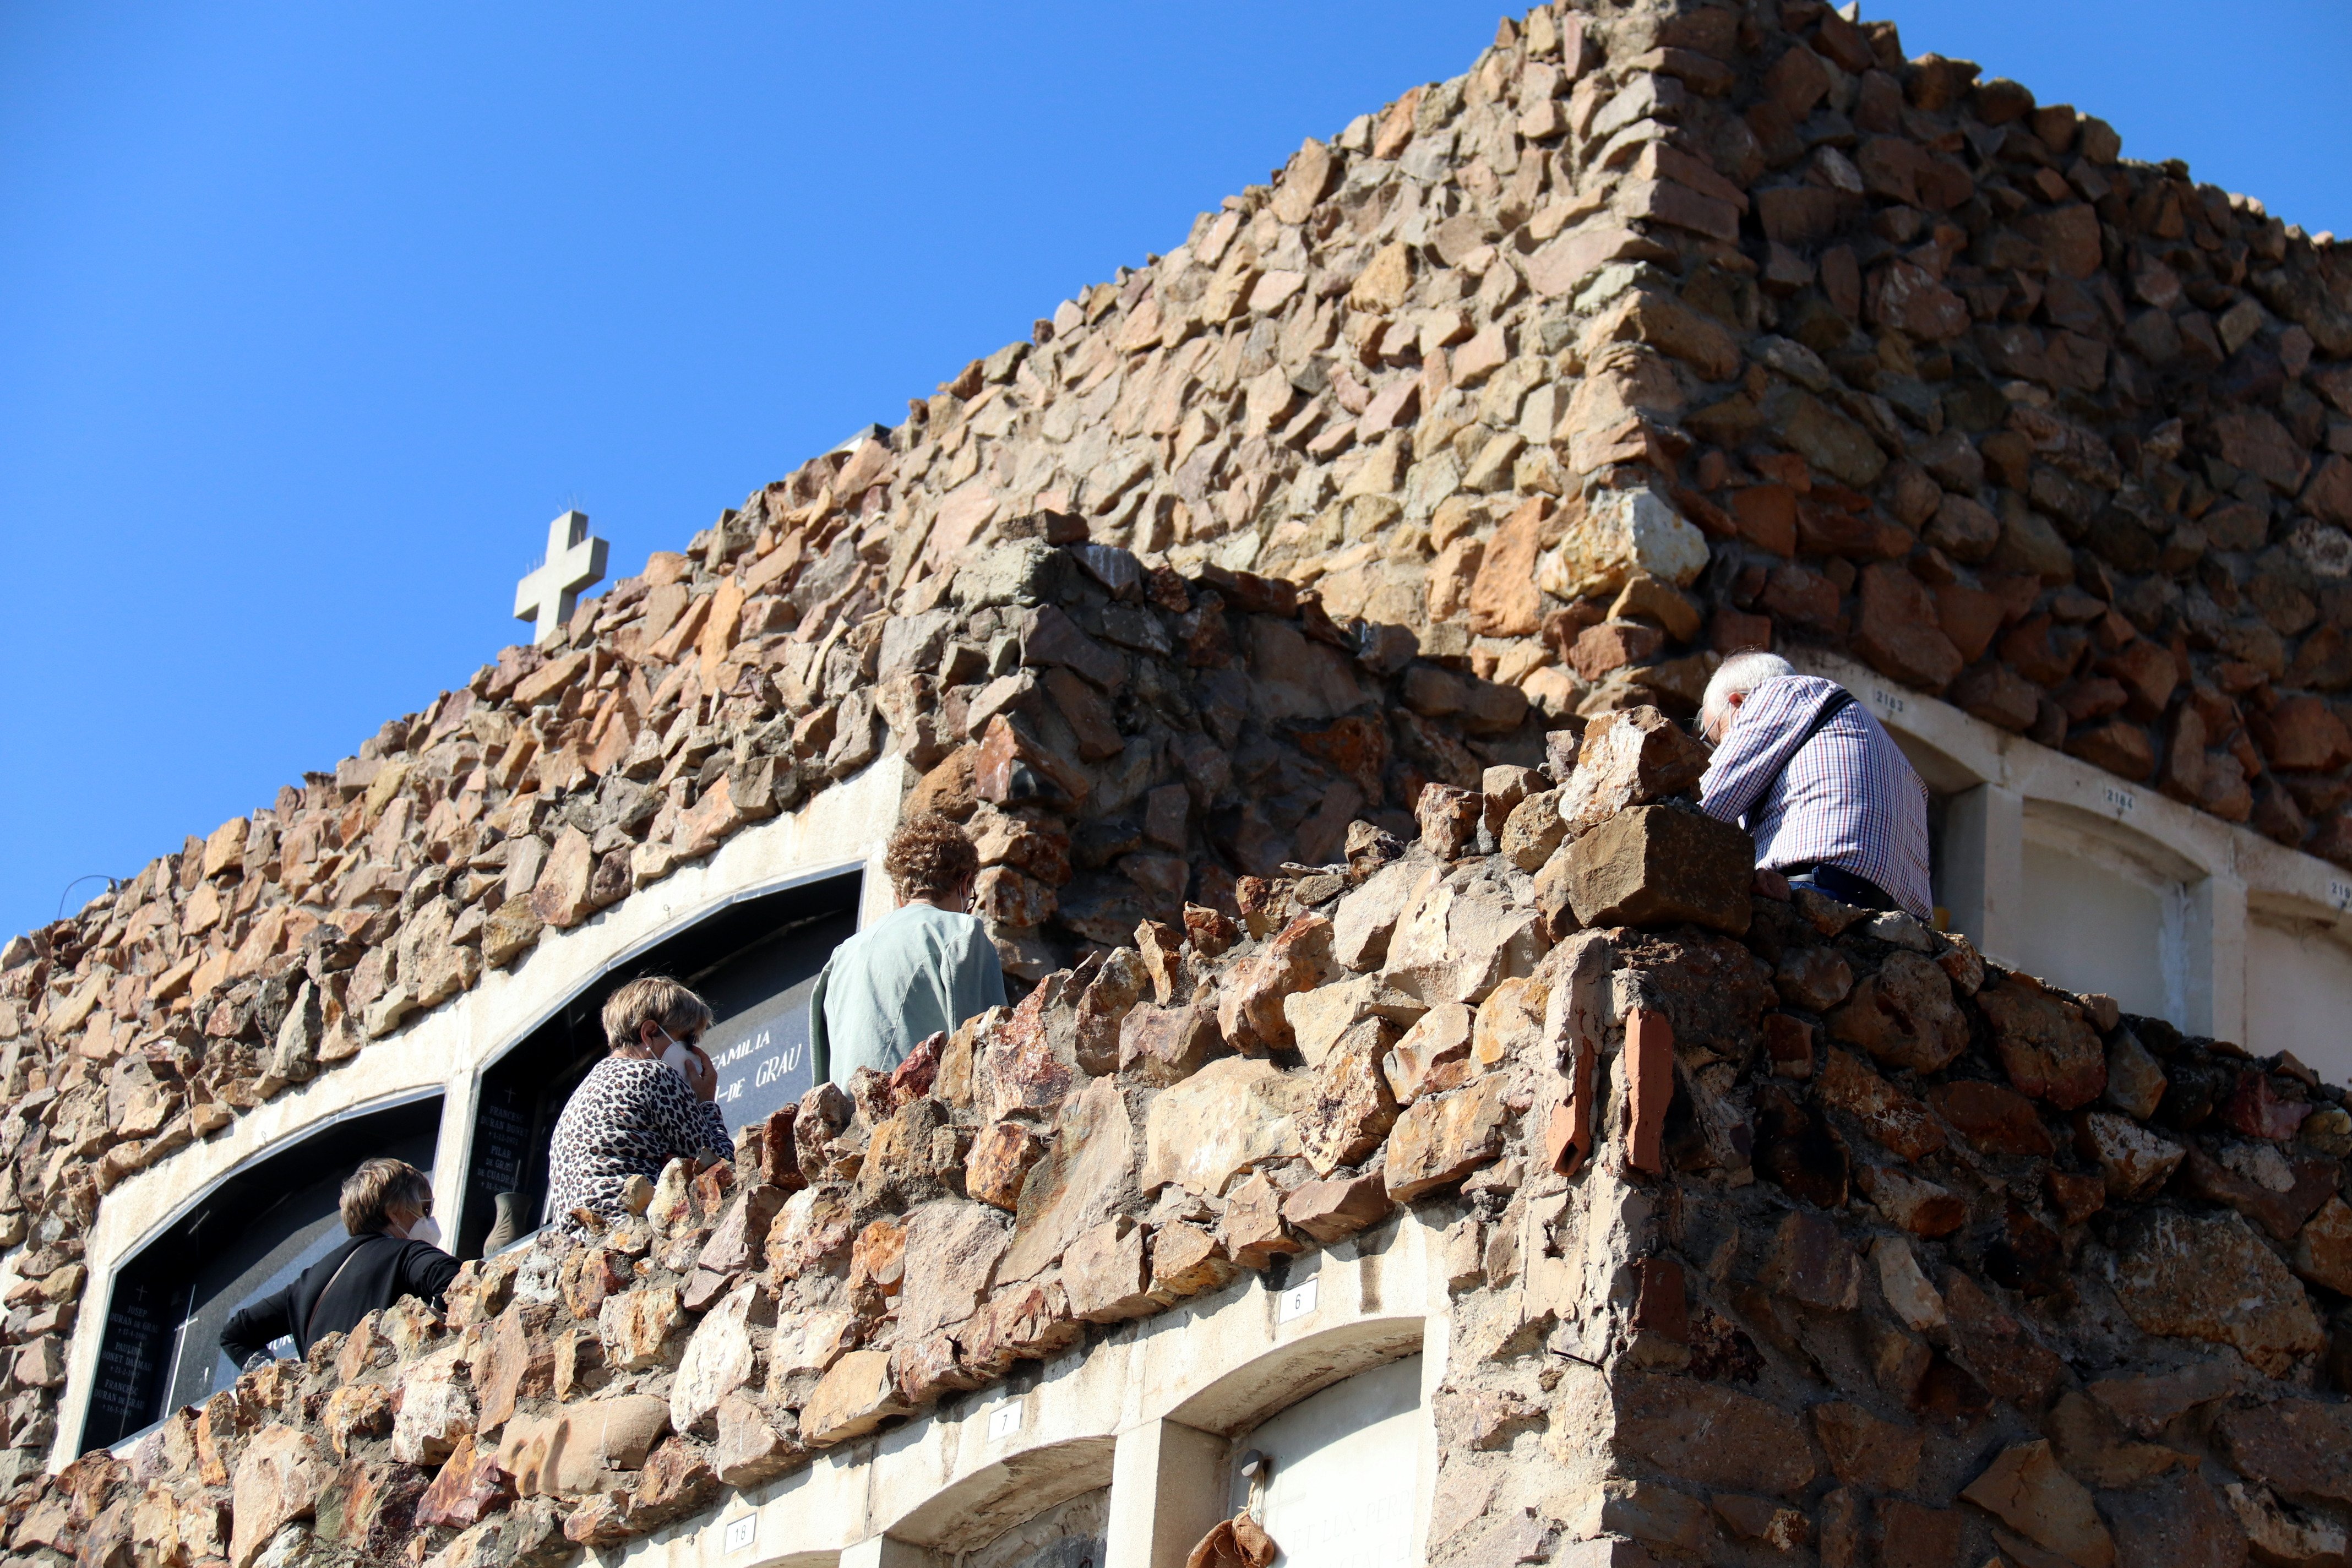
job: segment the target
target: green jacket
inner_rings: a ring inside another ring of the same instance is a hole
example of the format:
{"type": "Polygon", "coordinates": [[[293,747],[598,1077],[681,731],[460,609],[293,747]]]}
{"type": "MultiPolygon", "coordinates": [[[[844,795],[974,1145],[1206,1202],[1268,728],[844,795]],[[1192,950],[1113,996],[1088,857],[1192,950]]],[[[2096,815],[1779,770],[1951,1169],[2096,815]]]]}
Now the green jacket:
{"type": "Polygon", "coordinates": [[[954,1031],[968,1017],[1007,1002],[1001,963],[980,919],[947,912],[926,903],[909,902],[841,944],[827,960],[810,997],[810,1028],[815,1073],[845,1086],[859,1066],[887,1074],[931,1033],[954,1031]]]}

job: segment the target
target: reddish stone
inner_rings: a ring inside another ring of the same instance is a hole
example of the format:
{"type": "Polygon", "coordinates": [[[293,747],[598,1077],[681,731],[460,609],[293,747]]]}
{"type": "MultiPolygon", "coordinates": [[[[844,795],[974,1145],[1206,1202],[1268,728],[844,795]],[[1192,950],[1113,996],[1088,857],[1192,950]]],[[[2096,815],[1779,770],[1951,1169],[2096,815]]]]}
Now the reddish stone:
{"type": "Polygon", "coordinates": [[[1810,1024],[1787,1013],[1773,1012],[1764,1019],[1765,1043],[1774,1074],[1799,1081],[1812,1078],[1814,1070],[1813,1026],[1810,1024]]]}
{"type": "Polygon", "coordinates": [[[1233,918],[1218,909],[1189,903],[1184,907],[1183,918],[1186,941],[1204,958],[1215,958],[1230,949],[1240,939],[1241,930],[1233,918]]]}
{"type": "Polygon", "coordinates": [[[1970,669],[1955,681],[1948,699],[1971,715],[2011,732],[2021,733],[2031,728],[2039,714],[2040,689],[2005,664],[1993,664],[1970,669]]]}
{"type": "Polygon", "coordinates": [[[1083,1336],[1083,1324],[1072,1314],[1070,1295],[1061,1283],[1025,1282],[1003,1289],[956,1332],[961,1362],[977,1374],[987,1377],[1001,1376],[1020,1361],[1053,1359],[1069,1349],[1083,1336]]]}
{"type": "Polygon", "coordinates": [[[2106,717],[2122,710],[2126,703],[2126,693],[2119,682],[2102,677],[2079,678],[2055,694],[2055,700],[2071,722],[2080,724],[2106,717]]]}
{"type": "Polygon", "coordinates": [[[1507,1115],[1504,1077],[1489,1075],[1445,1093],[1418,1100],[1396,1121],[1386,1146],[1384,1179],[1389,1197],[1407,1203],[1457,1180],[1495,1159],[1502,1150],[1507,1115]]]}
{"type": "Polygon", "coordinates": [[[1924,583],[1902,567],[1880,563],[1863,569],[1854,647],[1878,670],[1909,685],[1940,695],[1968,661],[1938,627],[1937,606],[1924,583]]]}
{"type": "Polygon", "coordinates": [[[1354,1234],[1384,1218],[1393,1206],[1381,1173],[1375,1171],[1362,1175],[1307,1182],[1293,1191],[1281,1205],[1284,1221],[1318,1243],[1328,1245],[1354,1234]]]}
{"type": "Polygon", "coordinates": [[[1708,644],[1711,648],[1727,656],[1733,653],[1770,647],[1772,637],[1771,621],[1769,616],[1744,613],[1724,605],[1717,605],[1710,620],[1708,644]]]}
{"type": "Polygon", "coordinates": [[[1265,1268],[1274,1257],[1304,1251],[1304,1245],[1290,1235],[1280,1215],[1285,1195],[1265,1175],[1253,1175],[1228,1193],[1221,1226],[1221,1237],[1227,1255],[1241,1267],[1252,1270],[1265,1268]]]}
{"type": "Polygon", "coordinates": [[[1199,1226],[1180,1222],[1163,1226],[1150,1239],[1151,1293],[1165,1300],[1186,1297],[1221,1287],[1238,1273],[1237,1266],[1226,1257],[1216,1235],[1199,1226]]]}
{"type": "Polygon", "coordinates": [[[1738,936],[1746,931],[1753,912],[1749,895],[1755,851],[1746,831],[1699,813],[1665,805],[1641,805],[1606,818],[1565,848],[1570,899],[1578,920],[1587,925],[1665,926],[1688,921],[1738,936]]]}
{"type": "MultiPolygon", "coordinates": [[[[1871,277],[1870,305],[1871,319],[1921,341],[1935,342],[1959,337],[1970,324],[1967,303],[1918,267],[1897,259],[1880,268],[1871,277]]],[[[1875,146],[1892,140],[1883,137],[1871,143],[1875,146]]]]}
{"type": "Polygon", "coordinates": [[[1483,799],[1477,793],[1437,783],[1424,784],[1415,808],[1423,846],[1441,859],[1451,860],[1469,852],[1475,843],[1477,829],[1483,815],[1483,799]]]}
{"type": "Polygon", "coordinates": [[[1118,1069],[1144,1082],[1163,1086],[1183,1080],[1221,1050],[1223,1043],[1218,1032],[1213,994],[1202,993],[1181,1005],[1163,1008],[1142,1003],[1132,1007],[1119,1026],[1118,1069]]]}
{"type": "Polygon", "coordinates": [[[2083,1110],[2076,1113],[2076,1144],[2078,1152],[2099,1167],[2101,1186],[2105,1194],[2128,1199],[2143,1197],[2159,1186],[2180,1163],[2184,1152],[2182,1145],[2127,1118],[2109,1112],[2083,1110]]]}
{"type": "Polygon", "coordinates": [[[1942,1186],[1913,1176],[1896,1167],[1862,1168],[1856,1177],[1880,1212],[1901,1229],[1922,1237],[1939,1237],[1958,1229],[1969,1218],[1966,1201],[1942,1186]]]}
{"type": "Polygon", "coordinates": [[[2352,760],[2352,733],[2321,697],[2306,695],[2285,698],[2266,712],[2257,712],[2246,724],[2272,766],[2293,771],[2331,771],[2352,760]]]}
{"type": "Polygon", "coordinates": [[[1879,1548],[1877,1561],[1882,1568],[1958,1568],[1967,1522],[1961,1510],[1931,1508],[1905,1500],[1881,1498],[1874,1505],[1879,1548]]]}
{"type": "Polygon", "coordinates": [[[1875,1072],[1853,1053],[1833,1048],[1828,1051],[1817,1091],[1822,1104],[1854,1117],[1873,1139],[1906,1160],[1917,1160],[1946,1146],[1945,1134],[1921,1102],[1875,1072]]]}
{"type": "Polygon", "coordinates": [[[2044,1100],[2060,1110],[2071,1110],[2096,1099],[2105,1087],[2106,1066],[2100,1042],[2074,1004],[2047,993],[2023,977],[2013,976],[2001,984],[1980,990],[1977,1000],[1995,1030],[1995,1046],[2013,1085],[2023,1094],[2044,1100]]]}
{"type": "Polygon", "coordinates": [[[972,762],[973,788],[978,797],[1003,805],[1034,803],[1053,806],[1074,806],[1084,799],[1090,787],[1083,770],[1027,740],[1002,712],[990,720],[972,762]]]}
{"type": "Polygon", "coordinates": [[[1919,954],[1897,952],[1853,988],[1850,1001],[1827,1017],[1826,1024],[1832,1037],[1865,1047],[1878,1061],[1923,1072],[1938,1071],[1967,1048],[1968,1025],[1953,998],[1948,979],[1937,964],[1919,954]]]}
{"type": "Polygon", "coordinates": [[[1335,721],[1328,729],[1293,732],[1290,738],[1307,753],[1359,784],[1367,800],[1378,800],[1382,793],[1381,777],[1390,754],[1386,727],[1363,716],[1350,716],[1335,721]]]}
{"type": "Polygon", "coordinates": [[[1009,1212],[1016,1211],[1021,1187],[1028,1172],[1044,1152],[1044,1142],[1028,1123],[1008,1120],[992,1123],[974,1137],[965,1167],[966,1192],[973,1199],[1009,1212]]]}
{"type": "Polygon", "coordinates": [[[1731,508],[1740,537],[1748,543],[1780,556],[1794,556],[1796,546],[1796,497],[1794,491],[1785,485],[1768,484],[1747,487],[1731,492],[1731,508]]]}
{"type": "Polygon", "coordinates": [[[2098,661],[2101,671],[2122,683],[2126,694],[2126,710],[2135,720],[2152,721],[2164,711],[2180,678],[2180,664],[2170,650],[2145,638],[2136,638],[2116,652],[2098,661]]]}
{"type": "Polygon", "coordinates": [[[486,1428],[502,1424],[512,1415],[518,1399],[548,1394],[552,1384],[554,1351],[545,1332],[551,1314],[549,1307],[516,1303],[501,1313],[475,1364],[474,1372],[482,1424],[486,1428]]]}
{"type": "Polygon", "coordinates": [[[1944,1293],[1955,1347],[1970,1370],[1990,1394],[2031,1414],[2044,1406],[2065,1374],[2065,1363],[2036,1342],[1972,1279],[1954,1268],[1944,1277],[1944,1293]]]}
{"type": "Polygon", "coordinates": [[[1931,1089],[1928,1098],[1937,1112],[1981,1152],[2047,1157],[2054,1152],[2054,1142],[2028,1099],[1997,1085],[1976,1080],[1958,1080],[1931,1089]]]}
{"type": "Polygon", "coordinates": [[[2223,1123],[2245,1136],[2283,1142],[2293,1139],[2313,1108],[2305,1101],[2282,1099],[2276,1094],[2269,1073],[2257,1069],[2242,1072],[2235,1089],[2221,1110],[2223,1123]]]}
{"type": "Polygon", "coordinates": [[[1654,1257],[1635,1262],[1636,1293],[1633,1322],[1637,1330],[1654,1332],[1679,1344],[1689,1342],[1689,1324],[1685,1278],[1680,1265],[1670,1258],[1654,1257]]]}
{"type": "Polygon", "coordinates": [[[1580,676],[1590,681],[1599,681],[1611,671],[1654,658],[1665,647],[1666,635],[1660,628],[1632,621],[1607,621],[1583,630],[1569,651],[1568,661],[1580,676]]]}
{"type": "Polygon", "coordinates": [[[478,1450],[471,1434],[460,1438],[454,1451],[417,1503],[414,1520],[418,1526],[440,1525],[462,1529],[508,1507],[517,1498],[514,1477],[499,1465],[495,1450],[478,1450]]]}
{"type": "Polygon", "coordinates": [[[2112,1529],[2118,1564],[2165,1563],[2170,1568],[2241,1568],[2247,1562],[2246,1531],[2194,1468],[2163,1477],[2128,1491],[2109,1494],[2104,1510],[2112,1529]]]}
{"type": "Polygon", "coordinates": [[[2057,686],[2069,678],[2079,661],[2083,645],[2075,639],[2078,635],[2054,632],[2053,619],[2046,613],[2021,621],[2002,636],[1999,647],[2000,656],[2029,680],[2044,687],[2057,686]]]}
{"type": "Polygon", "coordinates": [[[1966,662],[1972,664],[1983,655],[2001,626],[2003,607],[2000,600],[1990,594],[1957,581],[1937,585],[1934,590],[1937,624],[1966,662]]]}
{"type": "Polygon", "coordinates": [[[2227,1411],[2215,1421],[2218,1436],[2233,1466],[2242,1474],[2300,1503],[2344,1506],[2352,1503],[2352,1405],[2284,1397],[2259,1407],[2227,1411]]]}
{"type": "Polygon", "coordinates": [[[1843,1483],[1874,1492],[1908,1490],[1916,1483],[1922,1456],[1925,1435],[1915,1426],[1883,1418],[1855,1404],[1837,1400],[1814,1406],[1808,1412],[1834,1476],[1843,1483]]]}
{"type": "Polygon", "coordinates": [[[1717,1384],[1635,1373],[1612,1383],[1619,1439],[1628,1450],[1688,1484],[1756,1494],[1791,1496],[1804,1490],[1817,1471],[1802,1419],[1764,1401],[1717,1384]]]}
{"type": "Polygon", "coordinates": [[[2294,1242],[2305,1222],[2334,1194],[2338,1177],[2336,1163],[2326,1159],[2298,1160],[2290,1164],[2291,1184],[2283,1192],[2243,1176],[2192,1147],[2183,1163],[2178,1188],[2189,1196],[2230,1206],[2263,1226],[2276,1241],[2294,1242]]]}
{"type": "Polygon", "coordinates": [[[2105,1178],[2082,1171],[2065,1171],[2051,1166],[2041,1177],[2051,1197],[2051,1205],[2067,1225],[2079,1225],[2107,1205],[2107,1184],[2105,1178]]]}
{"type": "Polygon", "coordinates": [[[1885,561],[1899,558],[1914,545],[1912,534],[1852,506],[1800,500],[1797,510],[1799,552],[1806,555],[1843,557],[1853,561],[1885,561]]]}
{"type": "Polygon", "coordinates": [[[1332,921],[1318,913],[1299,916],[1276,933],[1262,952],[1244,965],[1238,974],[1231,976],[1218,1002],[1217,1026],[1227,1045],[1249,1054],[1293,1047],[1296,1038],[1282,1005],[1288,995],[1318,987],[1336,977],[1340,971],[1334,956],[1332,921]]]}
{"type": "Polygon", "coordinates": [[[1536,582],[1542,534],[1551,504],[1549,497],[1537,495],[1521,504],[1486,542],[1481,564],[1468,594],[1468,628],[1475,635],[1501,637],[1531,636],[1538,630],[1543,609],[1543,595],[1536,582]]]}
{"type": "Polygon", "coordinates": [[[2149,777],[2155,767],[2155,750],[2145,726],[2119,719],[2074,734],[2064,742],[2066,752],[2130,780],[2142,781],[2149,777]]]}
{"type": "Polygon", "coordinates": [[[1144,1233],[1124,1215],[1085,1231],[1066,1250],[1061,1268],[1073,1316],[1083,1321],[1103,1322],[1126,1321],[1158,1310],[1148,1292],[1149,1279],[1144,1233]]]}
{"type": "Polygon", "coordinates": [[[1802,566],[1791,563],[1777,567],[1770,573],[1759,603],[1775,616],[1803,625],[1828,627],[1838,623],[1841,596],[1834,583],[1802,566]]]}
{"type": "Polygon", "coordinates": [[[807,1184],[799,1167],[795,1124],[800,1106],[796,1103],[782,1107],[769,1116],[761,1126],[758,1157],[761,1182],[788,1193],[798,1191],[807,1184]]]}
{"type": "Polygon", "coordinates": [[[681,1436],[672,1436],[653,1451],[641,1472],[629,1509],[630,1523],[639,1531],[645,1531],[704,1508],[715,1500],[721,1487],[717,1475],[697,1447],[681,1436]]]}

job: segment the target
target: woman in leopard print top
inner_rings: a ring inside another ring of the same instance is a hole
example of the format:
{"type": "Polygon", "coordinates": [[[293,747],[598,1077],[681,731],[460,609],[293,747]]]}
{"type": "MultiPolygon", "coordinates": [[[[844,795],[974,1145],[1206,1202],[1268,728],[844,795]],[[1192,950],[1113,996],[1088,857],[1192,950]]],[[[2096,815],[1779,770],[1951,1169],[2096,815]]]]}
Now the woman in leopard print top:
{"type": "Polygon", "coordinates": [[[717,1071],[698,1043],[713,1020],[710,1009],[698,996],[672,979],[655,977],[634,981],[617,990],[604,1007],[602,1020],[613,1055],[594,1066],[570,1098],[557,1122],[550,1152],[550,1219],[577,1228],[576,1209],[611,1219],[624,1213],[622,1188],[632,1174],[656,1179],[668,1161],[707,1151],[723,1153],[732,1142],[715,1102],[717,1071]]]}

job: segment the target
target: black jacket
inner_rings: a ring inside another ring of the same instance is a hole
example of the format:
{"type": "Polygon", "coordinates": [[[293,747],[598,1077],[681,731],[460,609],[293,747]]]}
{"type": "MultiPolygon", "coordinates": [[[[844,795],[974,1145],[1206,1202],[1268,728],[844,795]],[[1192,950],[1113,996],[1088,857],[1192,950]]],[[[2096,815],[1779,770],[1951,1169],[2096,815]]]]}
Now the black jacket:
{"type": "Polygon", "coordinates": [[[242,1308],[229,1318],[220,1333],[220,1348],[238,1368],[278,1338],[290,1335],[301,1355],[320,1337],[352,1330],[366,1314],[412,1294],[436,1306],[460,1267],[454,1258],[427,1243],[373,1232],[350,1238],[281,1289],[242,1308]]]}

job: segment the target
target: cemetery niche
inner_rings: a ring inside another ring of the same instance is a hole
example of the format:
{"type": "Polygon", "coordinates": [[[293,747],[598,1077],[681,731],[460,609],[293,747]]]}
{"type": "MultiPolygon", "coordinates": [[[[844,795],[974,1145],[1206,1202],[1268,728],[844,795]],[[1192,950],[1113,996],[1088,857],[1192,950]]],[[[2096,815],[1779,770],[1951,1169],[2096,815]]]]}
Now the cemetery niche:
{"type": "Polygon", "coordinates": [[[498,1221],[499,1195],[511,1194],[519,1237],[549,1221],[547,1153],[557,1121],[574,1089],[608,1050],[600,1018],[604,1002],[618,986],[644,975],[668,974],[697,991],[712,1006],[715,1021],[702,1042],[719,1074],[718,1101],[730,1131],[756,1122],[801,1097],[817,1079],[810,1051],[807,1004],[816,976],[835,947],[855,932],[862,875],[854,871],[743,898],[597,975],[483,1074],[462,1215],[456,1236],[456,1256],[478,1257],[498,1221]]]}
{"type": "MultiPolygon", "coordinates": [[[[236,1372],[217,1347],[219,1331],[235,1310],[286,1285],[346,1238],[338,1206],[341,1183],[362,1159],[387,1155],[431,1171],[440,1123],[441,1096],[433,1094],[396,1105],[363,1108],[315,1127],[297,1141],[262,1152],[197,1196],[117,1271],[83,1432],[82,1448],[112,1444],[144,1429],[182,1405],[197,1405],[236,1381],[236,1372]]],[[[281,1341],[274,1349],[290,1355],[290,1343],[281,1341]]]]}

